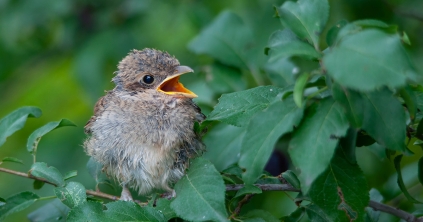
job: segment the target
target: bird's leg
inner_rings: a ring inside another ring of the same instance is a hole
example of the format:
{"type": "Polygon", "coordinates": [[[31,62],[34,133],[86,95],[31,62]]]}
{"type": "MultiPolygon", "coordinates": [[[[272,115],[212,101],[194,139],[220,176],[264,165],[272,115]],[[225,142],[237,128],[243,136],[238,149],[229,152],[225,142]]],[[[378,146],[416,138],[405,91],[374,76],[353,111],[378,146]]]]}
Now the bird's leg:
{"type": "Polygon", "coordinates": [[[122,185],[122,191],[121,195],[120,200],[127,201],[133,201],[132,195],[131,194],[129,190],[126,186],[127,185],[122,185]]]}

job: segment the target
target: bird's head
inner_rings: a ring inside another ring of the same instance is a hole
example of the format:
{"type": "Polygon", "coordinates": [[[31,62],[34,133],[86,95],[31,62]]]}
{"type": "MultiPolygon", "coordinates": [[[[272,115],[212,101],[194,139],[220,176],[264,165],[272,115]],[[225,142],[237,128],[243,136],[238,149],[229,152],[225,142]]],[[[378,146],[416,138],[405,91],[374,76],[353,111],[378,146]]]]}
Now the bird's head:
{"type": "Polygon", "coordinates": [[[180,66],[179,61],[168,53],[153,49],[147,48],[141,51],[137,50],[132,51],[119,63],[117,72],[113,80],[117,87],[117,90],[133,91],[137,92],[149,90],[155,90],[161,93],[177,97],[194,98],[198,96],[184,87],[179,81],[180,75],[187,73],[193,72],[193,70],[186,66],[180,66]]]}

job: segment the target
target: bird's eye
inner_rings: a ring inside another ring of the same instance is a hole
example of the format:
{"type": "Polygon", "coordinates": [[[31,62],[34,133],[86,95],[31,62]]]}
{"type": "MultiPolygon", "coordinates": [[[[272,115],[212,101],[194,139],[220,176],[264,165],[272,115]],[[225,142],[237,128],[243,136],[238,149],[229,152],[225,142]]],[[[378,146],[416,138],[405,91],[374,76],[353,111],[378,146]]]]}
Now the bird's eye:
{"type": "Polygon", "coordinates": [[[152,84],[154,81],[154,77],[151,75],[145,75],[142,79],[143,82],[147,84],[152,84]]]}

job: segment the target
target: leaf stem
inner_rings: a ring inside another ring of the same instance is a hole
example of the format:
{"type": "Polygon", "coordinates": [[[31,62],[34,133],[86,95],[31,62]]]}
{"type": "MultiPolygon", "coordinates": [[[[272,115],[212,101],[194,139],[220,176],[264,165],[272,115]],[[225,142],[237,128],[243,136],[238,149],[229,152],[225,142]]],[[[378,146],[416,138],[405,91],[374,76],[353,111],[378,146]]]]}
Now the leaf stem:
{"type": "Polygon", "coordinates": [[[248,194],[240,201],[239,201],[237,206],[233,212],[228,219],[233,219],[240,213],[242,206],[249,202],[249,200],[255,195],[253,194],[248,194]]]}
{"type": "Polygon", "coordinates": [[[313,93],[307,96],[307,100],[310,100],[311,99],[322,92],[328,89],[328,86],[326,86],[313,93]]]}

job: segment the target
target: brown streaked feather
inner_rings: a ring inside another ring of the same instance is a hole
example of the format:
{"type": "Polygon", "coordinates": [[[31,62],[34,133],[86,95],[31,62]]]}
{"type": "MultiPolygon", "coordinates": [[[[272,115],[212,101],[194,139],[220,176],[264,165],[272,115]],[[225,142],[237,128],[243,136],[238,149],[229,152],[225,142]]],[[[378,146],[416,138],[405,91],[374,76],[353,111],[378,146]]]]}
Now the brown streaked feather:
{"type": "Polygon", "coordinates": [[[102,116],[101,115],[104,111],[107,105],[107,98],[109,94],[109,92],[107,92],[107,94],[99,99],[96,103],[94,107],[94,112],[93,116],[92,116],[84,127],[84,132],[88,134],[91,133],[91,129],[92,125],[96,120],[98,116],[102,116]]]}

